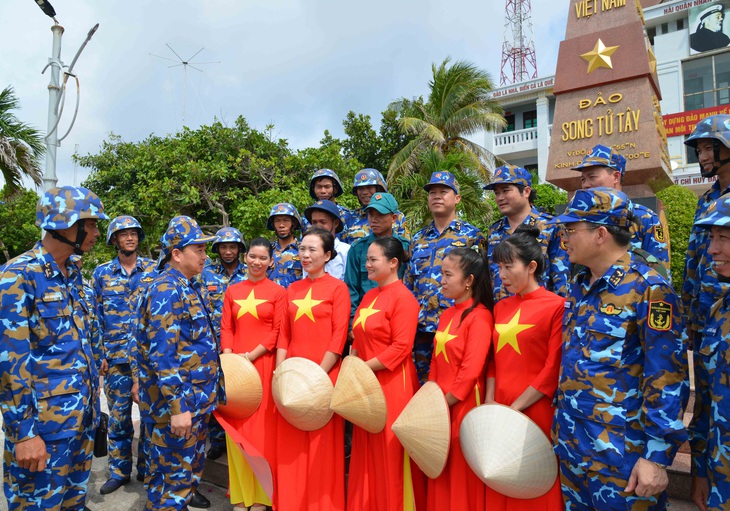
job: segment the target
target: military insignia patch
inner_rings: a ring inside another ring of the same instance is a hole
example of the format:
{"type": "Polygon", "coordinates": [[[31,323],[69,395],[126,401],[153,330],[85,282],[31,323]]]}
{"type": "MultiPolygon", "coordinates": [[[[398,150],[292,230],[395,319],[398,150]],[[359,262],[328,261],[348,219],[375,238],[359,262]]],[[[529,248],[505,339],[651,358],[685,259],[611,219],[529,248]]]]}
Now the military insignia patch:
{"type": "Polygon", "coordinates": [[[668,331],[672,326],[672,305],[663,301],[650,301],[649,305],[648,320],[648,324],[651,329],[659,331],[668,331]]]}
{"type": "Polygon", "coordinates": [[[659,242],[665,242],[665,237],[663,225],[659,224],[654,227],[654,235],[655,239],[659,242]]]}
{"type": "Polygon", "coordinates": [[[208,285],[207,288],[208,291],[213,292],[217,291],[218,287],[217,285],[208,285]]]}
{"type": "Polygon", "coordinates": [[[600,312],[610,315],[620,315],[622,311],[622,309],[618,307],[617,307],[613,304],[609,303],[607,304],[602,304],[599,308],[600,312]]]}
{"type": "Polygon", "coordinates": [[[457,241],[454,241],[450,244],[454,247],[459,247],[459,248],[467,246],[465,245],[467,244],[459,240],[455,240],[457,241]]]}
{"type": "Polygon", "coordinates": [[[611,277],[610,276],[609,282],[613,287],[618,286],[625,275],[625,271],[621,268],[617,268],[611,277]]]}
{"type": "Polygon", "coordinates": [[[149,283],[153,281],[155,279],[152,277],[148,277],[150,276],[141,278],[141,282],[145,283],[149,283]]]}
{"type": "Polygon", "coordinates": [[[42,301],[45,302],[54,302],[62,300],[63,296],[61,292],[59,291],[54,292],[50,291],[48,291],[43,293],[42,297],[42,301]]]}

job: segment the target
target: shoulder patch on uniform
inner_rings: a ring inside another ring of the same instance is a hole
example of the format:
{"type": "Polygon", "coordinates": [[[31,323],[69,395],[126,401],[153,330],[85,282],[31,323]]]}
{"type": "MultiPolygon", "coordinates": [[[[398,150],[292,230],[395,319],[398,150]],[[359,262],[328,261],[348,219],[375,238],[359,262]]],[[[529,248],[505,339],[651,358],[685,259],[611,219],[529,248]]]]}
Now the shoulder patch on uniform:
{"type": "Polygon", "coordinates": [[[621,308],[617,307],[613,304],[612,303],[608,303],[606,304],[602,304],[599,308],[600,312],[610,315],[620,315],[622,310],[621,308]]]}
{"type": "Polygon", "coordinates": [[[621,268],[617,268],[611,277],[610,276],[609,283],[614,287],[618,285],[621,281],[625,275],[625,271],[621,268]]]}
{"type": "Polygon", "coordinates": [[[465,244],[464,242],[459,240],[456,240],[451,243],[452,246],[460,248],[466,246],[466,242],[465,244]]]}
{"type": "Polygon", "coordinates": [[[654,226],[654,235],[655,239],[659,242],[665,242],[665,235],[663,226],[660,224],[658,224],[654,226]]]}
{"type": "Polygon", "coordinates": [[[648,320],[648,324],[651,329],[659,331],[668,331],[672,326],[672,318],[673,306],[665,301],[650,301],[649,305],[648,320]]]}

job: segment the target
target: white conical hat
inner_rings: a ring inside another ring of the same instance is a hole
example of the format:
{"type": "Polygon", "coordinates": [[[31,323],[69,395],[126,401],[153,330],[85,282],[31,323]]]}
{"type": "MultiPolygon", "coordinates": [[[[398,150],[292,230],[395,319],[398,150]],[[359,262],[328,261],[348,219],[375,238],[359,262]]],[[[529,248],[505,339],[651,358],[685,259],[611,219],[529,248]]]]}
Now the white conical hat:
{"type": "Polygon", "coordinates": [[[392,430],[410,456],[427,476],[431,478],[437,478],[444,469],[448,457],[451,433],[450,415],[449,408],[442,390],[435,382],[430,381],[425,383],[411,399],[392,426],[392,430]]]}
{"type": "Polygon", "coordinates": [[[220,354],[221,368],[224,376],[227,405],[218,405],[217,409],[230,418],[241,419],[248,417],[257,410],[262,400],[263,392],[261,378],[255,366],[247,359],[237,354],[220,354]]]}
{"type": "Polygon", "coordinates": [[[273,398],[278,410],[287,421],[298,429],[305,431],[311,431],[319,429],[328,423],[333,414],[329,406],[332,398],[333,386],[328,374],[317,364],[309,359],[298,357],[293,357],[285,360],[277,367],[274,373],[272,385],[273,398]]]}
{"type": "Polygon", "coordinates": [[[549,491],[556,481],[558,468],[557,461],[550,442],[539,426],[522,413],[500,404],[487,404],[475,408],[466,414],[460,426],[460,444],[465,459],[474,472],[484,483],[497,492],[513,498],[528,499],[539,497],[549,491]]]}
{"type": "Polygon", "coordinates": [[[347,356],[343,360],[339,375],[332,394],[331,409],[347,420],[371,433],[380,433],[386,425],[387,411],[385,396],[379,382],[374,373],[363,360],[355,356],[347,356]]]}

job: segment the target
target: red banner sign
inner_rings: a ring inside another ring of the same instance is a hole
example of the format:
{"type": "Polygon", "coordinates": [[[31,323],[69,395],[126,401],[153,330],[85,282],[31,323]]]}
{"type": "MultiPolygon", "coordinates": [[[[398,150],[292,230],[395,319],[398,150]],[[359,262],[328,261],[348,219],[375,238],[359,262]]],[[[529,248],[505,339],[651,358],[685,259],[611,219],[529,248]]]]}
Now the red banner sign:
{"type": "Polygon", "coordinates": [[[730,114],[730,104],[714,107],[664,115],[663,119],[667,137],[680,136],[687,135],[691,133],[698,122],[703,119],[710,116],[720,114],[730,114]]]}

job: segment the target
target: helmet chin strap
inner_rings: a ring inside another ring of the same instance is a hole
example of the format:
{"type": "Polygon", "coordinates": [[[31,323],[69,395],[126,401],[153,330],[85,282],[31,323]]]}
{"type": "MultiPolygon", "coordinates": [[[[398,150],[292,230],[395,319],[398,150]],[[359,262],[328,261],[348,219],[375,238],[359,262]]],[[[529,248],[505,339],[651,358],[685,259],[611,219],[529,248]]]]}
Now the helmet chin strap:
{"type": "MultiPolygon", "coordinates": [[[[720,142],[717,140],[713,140],[713,147],[714,157],[713,168],[709,172],[705,172],[702,165],[700,163],[700,170],[702,177],[706,178],[710,178],[715,176],[719,170],[721,168],[725,165],[730,163],[730,158],[721,159],[720,154],[720,142]]],[[[698,152],[696,148],[695,148],[696,155],[698,152]]]]}
{"type": "Polygon", "coordinates": [[[81,219],[76,222],[77,228],[77,233],[75,242],[70,241],[69,239],[61,235],[58,231],[54,230],[50,230],[48,231],[53,238],[72,247],[73,247],[75,255],[82,255],[85,253],[81,248],[86,237],[87,233],[84,228],[85,224],[85,220],[81,219]]]}

